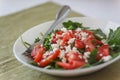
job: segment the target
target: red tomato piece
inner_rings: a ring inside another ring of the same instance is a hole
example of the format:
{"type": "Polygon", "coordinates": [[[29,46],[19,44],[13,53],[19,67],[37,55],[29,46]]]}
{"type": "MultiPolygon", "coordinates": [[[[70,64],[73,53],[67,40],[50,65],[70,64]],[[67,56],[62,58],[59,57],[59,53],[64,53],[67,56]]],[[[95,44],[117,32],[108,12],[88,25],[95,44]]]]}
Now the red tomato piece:
{"type": "Polygon", "coordinates": [[[34,61],[34,62],[38,62],[42,60],[42,57],[44,50],[45,49],[41,48],[36,52],[36,55],[34,61]]]}
{"type": "Polygon", "coordinates": [[[103,45],[99,47],[98,50],[97,60],[99,60],[104,56],[108,56],[109,54],[109,45],[103,45]]]}
{"type": "Polygon", "coordinates": [[[85,61],[72,61],[71,63],[67,63],[59,62],[55,63],[57,64],[65,69],[72,69],[79,68],[85,65],[86,64],[85,61]]]}
{"type": "Polygon", "coordinates": [[[75,47],[78,48],[84,48],[85,46],[85,45],[80,39],[76,39],[75,42],[75,47]]]}
{"type": "Polygon", "coordinates": [[[65,69],[73,69],[81,67],[86,64],[84,59],[81,59],[80,56],[82,57],[82,54],[79,53],[74,51],[70,51],[70,52],[66,54],[65,59],[66,57],[67,61],[66,63],[60,62],[55,63],[57,64],[65,69]]]}
{"type": "Polygon", "coordinates": [[[91,52],[92,51],[95,49],[95,46],[93,42],[93,41],[96,39],[92,37],[88,37],[84,42],[85,46],[86,44],[87,46],[86,50],[91,52]]]}
{"type": "Polygon", "coordinates": [[[31,53],[31,56],[34,57],[36,56],[37,52],[37,50],[38,52],[41,47],[45,50],[44,51],[46,50],[45,47],[42,47],[41,44],[40,45],[39,43],[35,45],[31,53]]]}
{"type": "Polygon", "coordinates": [[[74,51],[71,51],[65,55],[66,58],[69,62],[74,60],[78,61],[83,60],[79,57],[81,56],[82,58],[83,55],[79,53],[74,51]]]}
{"type": "Polygon", "coordinates": [[[59,54],[60,54],[60,50],[58,50],[60,49],[56,50],[53,54],[49,56],[45,59],[44,59],[39,62],[39,66],[44,67],[48,65],[54,60],[57,58],[58,58],[59,54]]]}
{"type": "Polygon", "coordinates": [[[61,35],[62,35],[63,31],[60,30],[55,33],[61,35]]]}

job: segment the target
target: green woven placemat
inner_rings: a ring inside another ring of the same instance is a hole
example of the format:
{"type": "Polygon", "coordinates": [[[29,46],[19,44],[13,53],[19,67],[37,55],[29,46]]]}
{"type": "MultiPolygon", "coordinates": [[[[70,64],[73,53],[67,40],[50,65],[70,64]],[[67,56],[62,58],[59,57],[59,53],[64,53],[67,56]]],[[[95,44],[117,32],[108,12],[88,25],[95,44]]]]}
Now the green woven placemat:
{"type": "MultiPolygon", "coordinates": [[[[33,70],[23,65],[16,60],[13,54],[12,48],[15,41],[18,37],[19,36],[28,29],[34,26],[44,22],[49,21],[54,19],[56,13],[60,7],[60,6],[50,2],[49,2],[42,5],[37,6],[33,8],[27,9],[23,11],[10,15],[2,17],[0,17],[0,80],[120,80],[120,69],[119,71],[120,66],[120,62],[118,61],[115,63],[106,68],[105,69],[98,72],[94,73],[93,74],[80,77],[67,78],[63,78],[51,76],[40,72],[35,70],[33,70]]],[[[73,12],[72,11],[69,17],[72,17],[83,16],[83,15],[73,12]]]]}

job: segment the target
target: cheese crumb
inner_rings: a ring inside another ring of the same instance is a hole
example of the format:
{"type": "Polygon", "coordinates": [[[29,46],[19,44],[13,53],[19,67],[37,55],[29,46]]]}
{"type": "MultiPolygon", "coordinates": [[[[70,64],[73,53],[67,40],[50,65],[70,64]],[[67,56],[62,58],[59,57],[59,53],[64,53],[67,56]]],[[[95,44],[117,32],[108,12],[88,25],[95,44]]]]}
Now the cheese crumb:
{"type": "Polygon", "coordinates": [[[105,62],[109,61],[112,57],[109,55],[110,56],[106,56],[102,57],[102,60],[105,62]]]}
{"type": "Polygon", "coordinates": [[[59,58],[63,59],[62,58],[65,56],[65,51],[63,50],[61,50],[60,53],[59,58]]]}
{"type": "Polygon", "coordinates": [[[81,38],[82,41],[86,39],[88,35],[89,34],[85,32],[81,32],[82,40],[81,38]]]}
{"type": "Polygon", "coordinates": [[[70,44],[74,42],[75,40],[75,38],[71,38],[70,40],[69,38],[68,44],[70,44]]]}
{"type": "Polygon", "coordinates": [[[85,52],[84,55],[85,58],[89,58],[90,56],[90,52],[85,52]]]}
{"type": "Polygon", "coordinates": [[[67,30],[67,29],[63,27],[63,28],[60,29],[64,32],[68,31],[67,30]]]}
{"type": "Polygon", "coordinates": [[[74,48],[73,46],[72,51],[79,52],[75,46],[74,48]]]}
{"type": "Polygon", "coordinates": [[[77,28],[76,31],[81,31],[81,28],[77,28]]]}
{"type": "Polygon", "coordinates": [[[59,45],[57,44],[51,44],[52,48],[54,49],[55,48],[59,48],[59,45]]]}
{"type": "Polygon", "coordinates": [[[65,47],[66,51],[65,50],[66,53],[71,51],[71,46],[69,45],[65,47]]]}

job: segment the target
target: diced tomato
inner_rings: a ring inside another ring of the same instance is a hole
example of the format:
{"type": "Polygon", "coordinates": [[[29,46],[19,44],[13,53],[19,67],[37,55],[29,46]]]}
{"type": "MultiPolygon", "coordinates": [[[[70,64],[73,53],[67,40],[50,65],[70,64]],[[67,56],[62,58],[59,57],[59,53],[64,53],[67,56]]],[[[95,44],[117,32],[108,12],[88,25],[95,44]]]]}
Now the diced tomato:
{"type": "Polygon", "coordinates": [[[95,46],[93,42],[95,39],[92,37],[88,37],[84,42],[85,46],[86,44],[87,46],[86,50],[91,52],[92,51],[95,49],[95,46]]]}
{"type": "Polygon", "coordinates": [[[41,48],[36,52],[36,55],[34,61],[34,62],[38,62],[42,60],[42,57],[44,50],[45,49],[41,48]]]}
{"type": "Polygon", "coordinates": [[[60,30],[55,33],[61,35],[62,35],[63,31],[60,30]]]}
{"type": "Polygon", "coordinates": [[[52,43],[56,43],[56,42],[58,39],[57,38],[53,38],[51,41],[52,43]]]}
{"type": "Polygon", "coordinates": [[[82,54],[74,51],[71,51],[67,53],[66,54],[65,56],[66,58],[69,62],[74,60],[79,61],[83,59],[81,58],[80,57],[84,56],[82,54]]]}
{"type": "Polygon", "coordinates": [[[80,39],[76,39],[75,42],[75,47],[78,48],[84,48],[85,46],[85,45],[80,39]]]}
{"type": "Polygon", "coordinates": [[[85,65],[86,64],[85,61],[72,61],[71,63],[67,63],[59,62],[55,63],[57,64],[65,69],[72,69],[79,68],[85,65]]]}
{"type": "Polygon", "coordinates": [[[103,42],[99,40],[96,40],[96,44],[103,44],[103,42]]]}
{"type": "Polygon", "coordinates": [[[49,56],[45,59],[41,60],[38,64],[39,66],[44,67],[48,65],[54,60],[57,58],[58,58],[59,54],[60,54],[60,50],[58,50],[60,49],[56,50],[53,54],[49,56]]]}
{"type": "Polygon", "coordinates": [[[67,43],[67,41],[63,40],[61,40],[60,45],[61,46],[65,46],[67,43]]]}
{"type": "Polygon", "coordinates": [[[104,56],[108,56],[109,54],[109,46],[107,45],[103,45],[99,47],[98,50],[97,60],[99,60],[104,56]]]}
{"type": "Polygon", "coordinates": [[[33,49],[31,53],[31,56],[34,57],[36,56],[38,51],[39,51],[40,48],[43,48],[44,52],[46,50],[45,47],[41,46],[41,44],[36,44],[33,49]]]}
{"type": "Polygon", "coordinates": [[[60,62],[55,63],[57,64],[65,69],[73,69],[81,67],[84,65],[85,65],[85,60],[80,58],[80,55],[82,58],[82,54],[79,53],[74,51],[69,51],[71,52],[67,53],[65,57],[66,57],[67,61],[66,63],[60,62]]]}

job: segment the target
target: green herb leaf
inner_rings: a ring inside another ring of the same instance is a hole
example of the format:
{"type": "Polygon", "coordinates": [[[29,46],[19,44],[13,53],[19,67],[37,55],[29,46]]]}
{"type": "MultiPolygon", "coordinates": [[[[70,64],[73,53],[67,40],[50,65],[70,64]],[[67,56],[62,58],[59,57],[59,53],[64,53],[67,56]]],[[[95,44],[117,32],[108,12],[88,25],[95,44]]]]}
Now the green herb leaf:
{"type": "Polygon", "coordinates": [[[36,43],[40,41],[40,38],[39,37],[35,39],[34,43],[36,43]]]}
{"type": "Polygon", "coordinates": [[[108,39],[108,44],[111,45],[120,45],[120,27],[119,27],[114,31],[110,29],[110,31],[108,39]]]}
{"type": "Polygon", "coordinates": [[[30,44],[22,39],[22,38],[21,36],[21,41],[26,48],[28,48],[32,45],[30,44]]]}
{"type": "Polygon", "coordinates": [[[97,51],[98,53],[97,49],[95,49],[91,52],[90,57],[89,59],[88,57],[88,63],[91,64],[96,63],[98,61],[96,59],[97,55],[97,51]]]}
{"type": "Polygon", "coordinates": [[[106,39],[106,34],[103,33],[101,29],[95,29],[97,30],[91,30],[95,33],[94,36],[99,40],[106,39]]]}
{"type": "Polygon", "coordinates": [[[43,46],[46,47],[47,50],[50,50],[52,48],[51,45],[50,40],[51,36],[51,32],[49,35],[48,33],[48,36],[44,39],[43,46]]]}
{"type": "Polygon", "coordinates": [[[74,30],[78,28],[85,29],[89,27],[83,27],[81,23],[75,22],[73,22],[69,20],[68,22],[64,22],[63,25],[63,26],[69,30],[74,30]]]}

